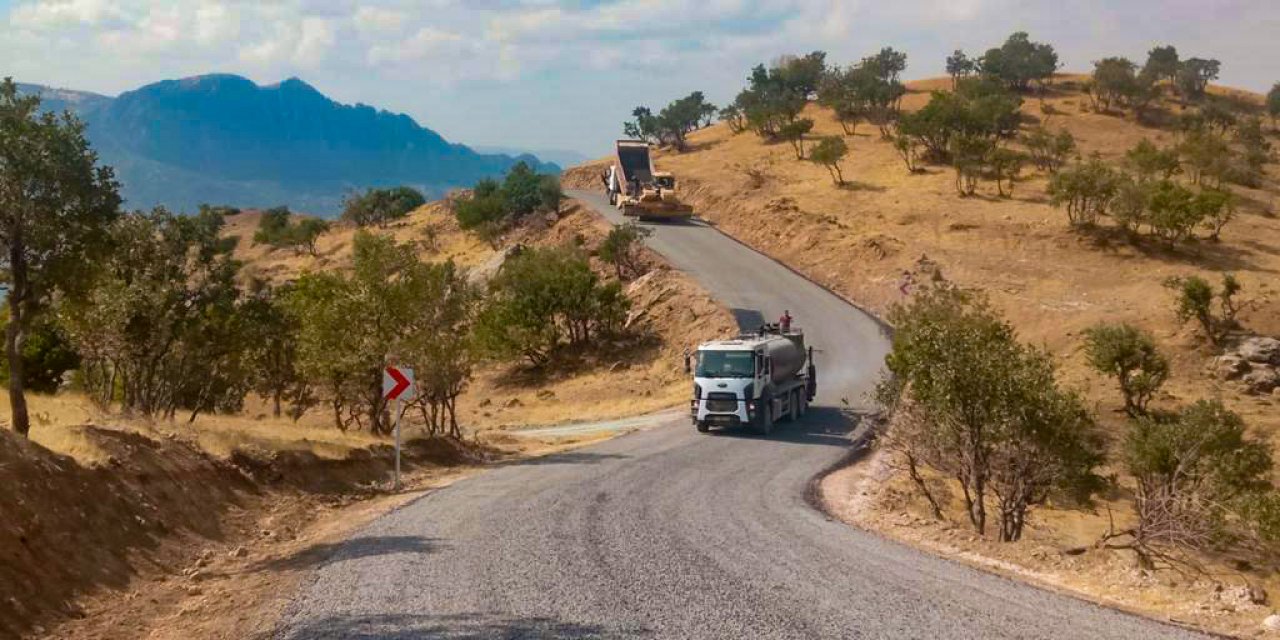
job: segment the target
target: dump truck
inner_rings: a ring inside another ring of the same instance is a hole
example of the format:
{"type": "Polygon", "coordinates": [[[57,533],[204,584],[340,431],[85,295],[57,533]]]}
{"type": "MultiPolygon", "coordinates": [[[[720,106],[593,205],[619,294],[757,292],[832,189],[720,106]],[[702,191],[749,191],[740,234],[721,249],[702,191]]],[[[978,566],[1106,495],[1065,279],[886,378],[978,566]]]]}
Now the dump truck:
{"type": "Polygon", "coordinates": [[[671,173],[657,171],[652,162],[648,143],[640,140],[616,140],[615,145],[615,160],[603,177],[610,204],[616,206],[626,216],[643,220],[654,219],[680,219],[692,217],[693,207],[681,202],[678,196],[676,180],[671,173]]]}
{"type": "Polygon", "coordinates": [[[798,327],[783,331],[776,325],[765,325],[758,332],[740,335],[734,339],[711,341],[699,345],[692,363],[686,363],[686,369],[692,368],[694,383],[691,418],[698,431],[705,433],[713,427],[729,427],[746,426],[763,435],[768,435],[779,420],[792,421],[804,415],[817,390],[817,373],[811,346],[806,348],[803,332],[798,327]]]}

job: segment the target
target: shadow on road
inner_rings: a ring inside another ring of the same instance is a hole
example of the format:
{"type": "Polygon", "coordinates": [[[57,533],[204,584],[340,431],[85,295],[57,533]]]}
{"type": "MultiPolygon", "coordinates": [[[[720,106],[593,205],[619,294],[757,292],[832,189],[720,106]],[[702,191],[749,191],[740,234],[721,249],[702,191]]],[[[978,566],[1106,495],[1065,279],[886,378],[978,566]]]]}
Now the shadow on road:
{"type": "Polygon", "coordinates": [[[865,415],[853,410],[821,406],[813,406],[804,418],[791,423],[775,423],[773,431],[769,436],[762,436],[745,427],[717,430],[710,432],[713,436],[757,439],[802,444],[847,447],[851,444],[850,434],[855,431],[865,415]]]}
{"type": "Polygon", "coordinates": [[[257,563],[250,567],[246,572],[250,573],[262,570],[279,571],[308,570],[315,569],[337,562],[367,557],[406,553],[417,554],[430,553],[438,549],[437,540],[419,536],[373,536],[353,538],[344,542],[316,544],[290,556],[257,563]]]}
{"type": "Polygon", "coordinates": [[[330,616],[285,629],[278,637],[287,640],[343,639],[348,640],[415,640],[424,638],[458,640],[467,639],[574,639],[583,638],[616,639],[653,636],[652,631],[642,628],[605,629],[599,626],[570,623],[542,617],[515,618],[491,614],[471,613],[472,614],[432,615],[398,614],[351,616],[330,616]]]}

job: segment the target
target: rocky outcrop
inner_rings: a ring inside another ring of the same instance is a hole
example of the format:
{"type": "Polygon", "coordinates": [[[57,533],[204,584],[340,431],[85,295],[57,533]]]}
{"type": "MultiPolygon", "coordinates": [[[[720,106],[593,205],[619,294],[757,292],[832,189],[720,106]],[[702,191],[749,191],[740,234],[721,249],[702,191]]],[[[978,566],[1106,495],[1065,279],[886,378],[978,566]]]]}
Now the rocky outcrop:
{"type": "Polygon", "coordinates": [[[1257,394],[1280,393],[1280,339],[1263,336],[1251,336],[1240,339],[1234,347],[1215,359],[1211,368],[1217,376],[1226,380],[1237,380],[1245,386],[1248,392],[1257,394]]]}

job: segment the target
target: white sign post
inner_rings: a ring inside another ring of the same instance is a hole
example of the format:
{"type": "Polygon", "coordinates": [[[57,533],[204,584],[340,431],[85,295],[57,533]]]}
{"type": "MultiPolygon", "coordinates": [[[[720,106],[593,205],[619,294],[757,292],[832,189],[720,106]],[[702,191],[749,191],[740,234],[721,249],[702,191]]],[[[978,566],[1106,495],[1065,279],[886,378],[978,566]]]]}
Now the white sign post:
{"type": "Polygon", "coordinates": [[[412,399],[415,395],[413,370],[406,367],[388,366],[384,369],[383,382],[383,391],[384,399],[388,401],[394,401],[394,409],[395,459],[394,488],[397,492],[400,488],[401,454],[401,441],[400,418],[403,411],[403,404],[405,400],[412,399]]]}

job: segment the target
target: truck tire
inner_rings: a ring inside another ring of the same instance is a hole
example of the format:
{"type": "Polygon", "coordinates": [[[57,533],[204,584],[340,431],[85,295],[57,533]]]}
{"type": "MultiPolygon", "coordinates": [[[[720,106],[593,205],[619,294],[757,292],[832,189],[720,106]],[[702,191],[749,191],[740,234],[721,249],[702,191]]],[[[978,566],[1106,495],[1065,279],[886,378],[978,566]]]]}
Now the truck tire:
{"type": "Polygon", "coordinates": [[[798,411],[798,417],[803,418],[807,413],[809,401],[808,395],[806,390],[797,391],[799,400],[798,411]]]}
{"type": "Polygon", "coordinates": [[[755,432],[763,436],[770,436],[773,430],[773,399],[767,396],[762,398],[762,407],[757,419],[755,427],[755,432]]]}
{"type": "Polygon", "coordinates": [[[699,433],[707,433],[710,429],[709,424],[705,421],[695,421],[695,427],[699,433]]]}

